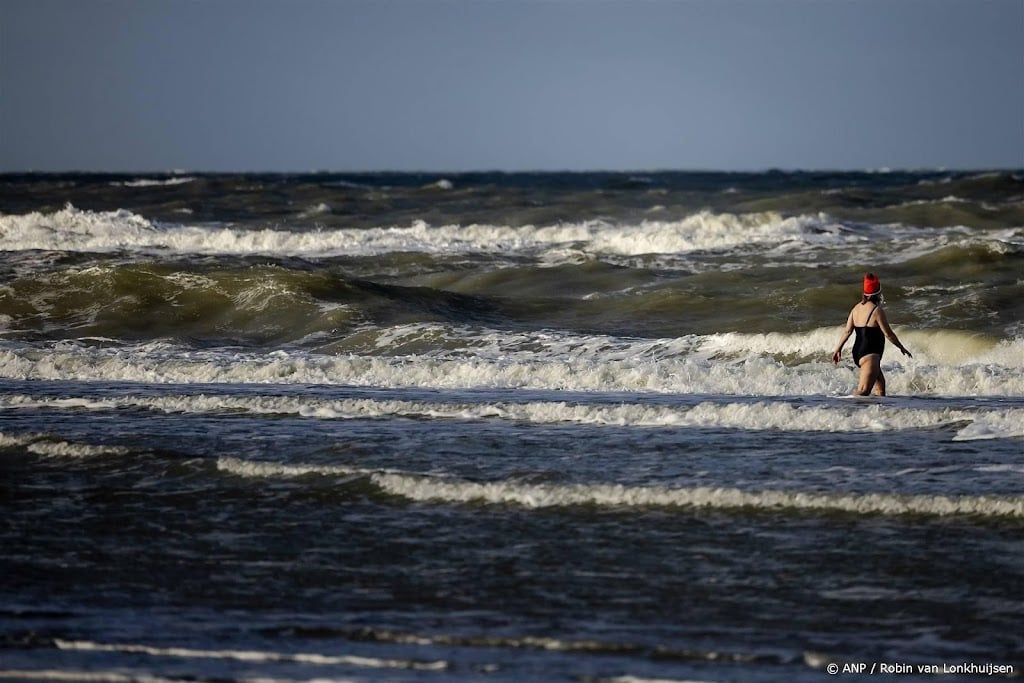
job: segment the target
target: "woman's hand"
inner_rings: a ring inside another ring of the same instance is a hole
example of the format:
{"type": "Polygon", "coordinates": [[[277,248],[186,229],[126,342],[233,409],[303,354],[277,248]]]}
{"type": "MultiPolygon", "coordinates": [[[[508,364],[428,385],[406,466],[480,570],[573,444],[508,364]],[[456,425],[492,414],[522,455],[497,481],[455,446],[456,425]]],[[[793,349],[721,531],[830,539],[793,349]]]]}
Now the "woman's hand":
{"type": "Polygon", "coordinates": [[[835,350],[832,355],[832,362],[837,365],[838,365],[839,362],[841,357],[841,353],[839,350],[835,350]]]}
{"type": "Polygon", "coordinates": [[[903,347],[900,347],[900,352],[901,350],[902,354],[910,358],[913,358],[912,353],[911,355],[910,351],[903,347]]]}

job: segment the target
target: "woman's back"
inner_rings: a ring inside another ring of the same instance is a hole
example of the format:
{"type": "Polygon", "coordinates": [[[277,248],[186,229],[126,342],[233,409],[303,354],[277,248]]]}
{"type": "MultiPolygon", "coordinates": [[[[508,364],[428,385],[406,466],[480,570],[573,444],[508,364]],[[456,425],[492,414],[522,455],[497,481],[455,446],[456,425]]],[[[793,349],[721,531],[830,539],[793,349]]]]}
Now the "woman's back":
{"type": "Polygon", "coordinates": [[[866,301],[861,303],[856,304],[851,311],[852,319],[855,327],[879,327],[878,317],[875,312],[880,309],[880,305],[872,301],[866,301]]]}

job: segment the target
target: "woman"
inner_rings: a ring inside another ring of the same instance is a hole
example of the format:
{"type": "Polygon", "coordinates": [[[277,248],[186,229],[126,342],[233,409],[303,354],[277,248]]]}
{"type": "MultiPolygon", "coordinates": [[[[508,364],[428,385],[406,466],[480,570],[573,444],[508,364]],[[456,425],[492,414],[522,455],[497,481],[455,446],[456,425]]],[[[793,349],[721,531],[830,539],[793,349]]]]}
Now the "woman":
{"type": "Polygon", "coordinates": [[[855,332],[856,336],[852,352],[854,361],[861,370],[856,395],[863,396],[870,395],[872,388],[877,396],[886,396],[885,378],[880,365],[886,337],[906,356],[912,357],[911,353],[904,347],[890,327],[884,310],[881,305],[882,299],[880,281],[876,275],[869,273],[864,276],[863,296],[860,303],[854,306],[849,315],[845,329],[832,355],[832,362],[838,365],[842,349],[849,337],[855,332]]]}

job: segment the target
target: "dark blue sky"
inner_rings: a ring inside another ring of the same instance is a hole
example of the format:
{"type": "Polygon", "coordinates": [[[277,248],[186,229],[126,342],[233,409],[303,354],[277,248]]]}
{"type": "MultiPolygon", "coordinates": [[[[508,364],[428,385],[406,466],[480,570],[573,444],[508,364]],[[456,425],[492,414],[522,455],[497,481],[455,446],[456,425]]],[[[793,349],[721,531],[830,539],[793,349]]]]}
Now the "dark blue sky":
{"type": "Polygon", "coordinates": [[[80,0],[0,0],[0,171],[318,170],[815,169],[1024,167],[1024,0],[80,0]]]}

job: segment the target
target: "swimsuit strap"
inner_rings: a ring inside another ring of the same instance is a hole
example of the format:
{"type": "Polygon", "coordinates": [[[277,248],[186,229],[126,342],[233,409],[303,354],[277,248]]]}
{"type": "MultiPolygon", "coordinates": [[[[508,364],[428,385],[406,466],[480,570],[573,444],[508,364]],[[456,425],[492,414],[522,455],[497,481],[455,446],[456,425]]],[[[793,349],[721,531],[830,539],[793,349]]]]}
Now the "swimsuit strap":
{"type": "Polygon", "coordinates": [[[867,318],[866,318],[863,326],[866,327],[870,321],[871,318],[875,311],[877,310],[878,306],[876,305],[869,314],[867,318]]]}

